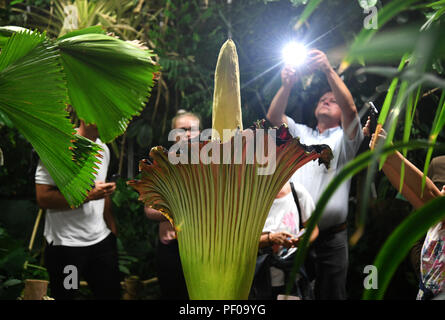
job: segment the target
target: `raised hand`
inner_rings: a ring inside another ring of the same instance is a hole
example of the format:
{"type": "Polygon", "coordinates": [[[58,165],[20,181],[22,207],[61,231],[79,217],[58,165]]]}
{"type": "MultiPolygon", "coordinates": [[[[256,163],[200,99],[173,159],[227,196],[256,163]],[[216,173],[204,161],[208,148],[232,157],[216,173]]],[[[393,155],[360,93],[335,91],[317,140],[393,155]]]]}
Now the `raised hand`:
{"type": "Polygon", "coordinates": [[[313,49],[309,51],[307,61],[307,68],[311,71],[320,70],[326,73],[327,72],[331,70],[332,68],[329,62],[325,53],[321,51],[316,49],[313,49]]]}
{"type": "Polygon", "coordinates": [[[289,66],[285,66],[282,71],[281,74],[282,86],[286,88],[290,88],[294,85],[298,78],[296,70],[289,66]]]}

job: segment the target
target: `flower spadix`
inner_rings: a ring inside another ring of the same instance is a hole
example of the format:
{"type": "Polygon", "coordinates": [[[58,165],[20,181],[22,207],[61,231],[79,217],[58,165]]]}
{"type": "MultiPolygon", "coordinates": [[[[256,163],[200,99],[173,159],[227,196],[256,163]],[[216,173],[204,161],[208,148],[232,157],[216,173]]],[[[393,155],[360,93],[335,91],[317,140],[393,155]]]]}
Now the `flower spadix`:
{"type": "MultiPolygon", "coordinates": [[[[215,72],[215,83],[213,100],[212,119],[212,129],[219,135],[220,139],[224,142],[230,139],[231,135],[224,135],[224,129],[229,130],[243,129],[242,121],[241,104],[239,71],[238,58],[236,47],[233,41],[229,38],[223,45],[220,50],[215,72]]],[[[211,138],[214,140],[218,138],[214,133],[211,138]]]]}
{"type": "MultiPolygon", "coordinates": [[[[201,142],[186,142],[188,148],[183,149],[189,160],[175,164],[169,161],[169,151],[162,147],[153,147],[149,154],[152,162],[140,161],[141,180],[127,182],[139,192],[139,198],[147,206],[159,210],[167,216],[176,229],[182,265],[190,299],[247,299],[253,279],[260,235],[269,211],[276,195],[297,169],[309,161],[317,159],[328,167],[333,154],[327,145],[308,146],[302,145],[297,138],[292,138],[286,125],[265,131],[264,121],[259,121],[252,127],[243,131],[237,130],[235,134],[223,142],[216,140],[201,142]],[[258,170],[269,164],[271,153],[274,153],[275,169],[268,174],[258,174],[258,170]],[[202,158],[203,150],[211,150],[212,162],[202,158]],[[252,157],[251,150],[255,150],[252,162],[252,157]],[[265,148],[259,148],[259,141],[265,148]],[[267,154],[257,150],[267,150],[267,154]]],[[[213,129],[219,130],[226,129],[241,129],[241,105],[223,104],[219,97],[218,105],[214,104],[213,129]]],[[[232,90],[233,86],[224,82],[231,81],[239,75],[230,74],[215,80],[215,91],[222,97],[234,97],[225,90],[232,90]]],[[[221,50],[223,57],[226,49],[230,47],[229,53],[233,53],[234,44],[230,39],[221,50]]],[[[218,74],[235,73],[239,71],[229,63],[226,71],[218,74]]]]}

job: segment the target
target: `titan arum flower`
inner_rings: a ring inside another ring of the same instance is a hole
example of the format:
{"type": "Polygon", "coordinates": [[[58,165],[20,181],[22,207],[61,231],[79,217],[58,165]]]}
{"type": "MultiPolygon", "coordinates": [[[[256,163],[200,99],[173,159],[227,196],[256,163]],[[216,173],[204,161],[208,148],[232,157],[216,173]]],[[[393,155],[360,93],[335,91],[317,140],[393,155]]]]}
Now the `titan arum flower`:
{"type": "MultiPolygon", "coordinates": [[[[150,154],[153,164],[146,160],[140,161],[141,180],[127,182],[141,194],[139,198],[146,205],[161,211],[176,228],[181,260],[189,294],[191,299],[247,299],[253,278],[260,235],[275,196],[296,170],[307,162],[317,159],[328,167],[332,152],[327,145],[307,146],[300,144],[299,139],[290,137],[287,126],[283,125],[276,131],[264,131],[264,119],[245,131],[237,130],[235,134],[224,142],[220,142],[214,133],[211,141],[186,143],[186,163],[173,164],[170,160],[176,153],[160,147],[151,148],[150,154]],[[259,170],[266,166],[265,159],[270,161],[271,154],[275,155],[275,170],[269,174],[258,174],[259,170]],[[193,150],[199,150],[200,158],[196,157],[193,150]],[[205,156],[211,154],[212,159],[209,163],[205,156]],[[268,150],[267,155],[256,151],[268,150]],[[254,161],[250,157],[255,149],[254,161]],[[275,134],[277,139],[269,139],[275,134]],[[238,146],[236,141],[242,141],[238,146]]],[[[240,104],[235,108],[224,103],[240,101],[239,90],[232,90],[239,87],[238,59],[233,41],[228,40],[221,49],[215,75],[215,89],[213,126],[221,133],[222,129],[240,127],[241,111],[240,104]],[[221,83],[226,81],[234,81],[237,83],[221,83]]]]}

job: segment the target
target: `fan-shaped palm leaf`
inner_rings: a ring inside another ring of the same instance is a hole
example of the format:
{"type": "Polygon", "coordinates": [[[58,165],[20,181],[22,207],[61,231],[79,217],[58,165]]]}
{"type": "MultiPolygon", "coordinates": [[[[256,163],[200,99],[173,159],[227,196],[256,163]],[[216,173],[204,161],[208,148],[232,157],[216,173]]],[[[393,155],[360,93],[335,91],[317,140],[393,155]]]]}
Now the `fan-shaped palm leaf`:
{"type": "Polygon", "coordinates": [[[14,33],[7,41],[0,55],[0,110],[8,116],[15,126],[33,146],[50,173],[55,182],[70,204],[74,206],[82,202],[91,183],[95,164],[98,160],[95,156],[100,148],[88,140],[79,136],[72,136],[75,132],[67,117],[65,109],[66,95],[66,85],[59,59],[59,54],[57,48],[46,40],[45,36],[36,32],[26,32],[14,33]]]}
{"type": "Polygon", "coordinates": [[[149,50],[142,50],[127,42],[101,34],[84,34],[66,38],[56,42],[61,52],[61,59],[66,76],[69,98],[79,117],[87,123],[97,124],[101,139],[105,142],[109,142],[124,132],[131,118],[141,112],[145,105],[146,100],[154,84],[153,74],[159,69],[150,58],[154,55],[149,50]]]}

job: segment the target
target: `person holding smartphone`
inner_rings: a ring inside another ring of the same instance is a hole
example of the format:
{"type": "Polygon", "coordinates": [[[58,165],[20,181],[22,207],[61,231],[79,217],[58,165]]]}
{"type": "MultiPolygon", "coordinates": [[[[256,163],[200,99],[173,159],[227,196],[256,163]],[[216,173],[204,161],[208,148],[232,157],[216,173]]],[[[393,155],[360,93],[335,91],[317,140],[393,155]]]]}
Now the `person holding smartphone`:
{"type": "Polygon", "coordinates": [[[45,265],[49,273],[51,296],[58,300],[71,300],[76,298],[81,275],[85,278],[96,299],[117,300],[121,298],[120,274],[118,266],[118,259],[116,239],[117,229],[111,209],[111,196],[116,188],[115,182],[105,182],[110,158],[110,152],[107,146],[100,141],[96,125],[86,125],[82,120],[78,129],[79,134],[99,144],[103,150],[101,153],[102,157],[95,177],[94,186],[89,192],[83,204],[76,208],[70,208],[66,200],[55,184],[47,170],[39,160],[35,176],[36,200],[38,205],[46,211],[44,234],[47,244],[45,251],[45,265]],[[77,277],[67,279],[67,267],[71,270],[76,270],[77,277]]]}
{"type": "MultiPolygon", "coordinates": [[[[260,237],[259,245],[259,249],[272,248],[272,254],[285,258],[293,252],[298,246],[301,237],[304,233],[304,227],[315,207],[312,197],[304,187],[300,184],[287,182],[277,195],[271,207],[260,237]]],[[[272,265],[270,268],[270,275],[271,291],[271,295],[274,299],[280,294],[284,294],[286,282],[285,271],[272,265]]],[[[318,227],[316,226],[311,235],[310,244],[318,237],[318,227]]]]}

